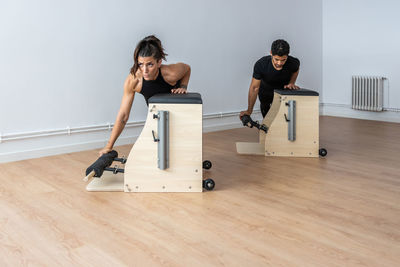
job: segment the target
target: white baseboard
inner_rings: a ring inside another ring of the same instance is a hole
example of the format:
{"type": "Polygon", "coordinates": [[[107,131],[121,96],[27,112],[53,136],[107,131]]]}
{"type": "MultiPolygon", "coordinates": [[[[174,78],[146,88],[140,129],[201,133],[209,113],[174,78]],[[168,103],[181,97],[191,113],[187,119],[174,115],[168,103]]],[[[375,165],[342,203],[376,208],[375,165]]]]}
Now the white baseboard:
{"type": "Polygon", "coordinates": [[[321,115],[352,118],[368,120],[373,120],[391,122],[400,123],[400,109],[392,108],[387,108],[380,112],[355,110],[351,108],[351,105],[341,104],[324,103],[320,103],[320,115],[321,115]]]}
{"type": "MultiPolygon", "coordinates": [[[[0,136],[0,163],[29,159],[94,149],[99,149],[105,146],[110,135],[111,125],[102,125],[100,126],[88,126],[71,129],[65,129],[49,130],[38,132],[23,133],[0,136]]],[[[352,118],[383,121],[400,123],[400,110],[396,109],[392,109],[381,112],[361,111],[351,109],[351,106],[339,104],[320,103],[320,115],[352,118]]],[[[238,118],[239,112],[222,113],[205,115],[203,117],[203,132],[208,132],[232,129],[243,127],[238,118]]],[[[134,143],[141,132],[144,122],[129,122],[115,144],[116,146],[134,143]]],[[[253,119],[261,121],[262,117],[259,111],[255,111],[252,115],[253,119]]]]}
{"type": "MultiPolygon", "coordinates": [[[[99,149],[105,146],[111,133],[112,125],[99,125],[97,126],[87,126],[68,129],[60,129],[30,132],[6,135],[0,136],[0,163],[16,161],[81,151],[95,149],[99,149]]],[[[210,114],[203,116],[203,132],[208,132],[224,130],[243,127],[238,117],[239,112],[229,112],[227,113],[210,114]]],[[[144,124],[143,120],[142,122],[128,122],[123,132],[116,142],[115,146],[130,144],[134,143],[140,134],[144,124]]],[[[261,115],[259,111],[255,111],[251,117],[260,121],[261,115]]]]}

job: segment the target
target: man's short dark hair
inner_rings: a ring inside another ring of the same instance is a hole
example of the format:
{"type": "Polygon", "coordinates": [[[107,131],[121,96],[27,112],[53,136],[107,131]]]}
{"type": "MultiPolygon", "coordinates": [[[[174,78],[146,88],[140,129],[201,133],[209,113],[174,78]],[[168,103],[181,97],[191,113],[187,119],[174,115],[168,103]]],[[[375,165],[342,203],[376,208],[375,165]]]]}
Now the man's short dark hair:
{"type": "Polygon", "coordinates": [[[273,42],[271,46],[271,51],[272,55],[282,56],[289,55],[290,49],[289,43],[282,39],[278,39],[273,42]]]}

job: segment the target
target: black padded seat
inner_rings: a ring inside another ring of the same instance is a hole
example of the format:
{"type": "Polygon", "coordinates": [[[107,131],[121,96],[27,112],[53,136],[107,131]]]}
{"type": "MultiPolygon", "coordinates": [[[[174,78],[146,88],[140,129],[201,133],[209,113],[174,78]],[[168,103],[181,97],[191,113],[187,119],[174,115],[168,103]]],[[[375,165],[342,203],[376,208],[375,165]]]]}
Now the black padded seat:
{"type": "Polygon", "coordinates": [[[276,89],[273,91],[282,95],[293,95],[310,96],[319,96],[319,94],[318,92],[306,89],[299,89],[295,90],[285,89],[276,89]]]}
{"type": "Polygon", "coordinates": [[[202,104],[202,99],[200,94],[198,93],[175,94],[170,94],[166,93],[168,94],[158,94],[151,97],[148,102],[152,104],[155,103],[178,104],[202,104]]]}

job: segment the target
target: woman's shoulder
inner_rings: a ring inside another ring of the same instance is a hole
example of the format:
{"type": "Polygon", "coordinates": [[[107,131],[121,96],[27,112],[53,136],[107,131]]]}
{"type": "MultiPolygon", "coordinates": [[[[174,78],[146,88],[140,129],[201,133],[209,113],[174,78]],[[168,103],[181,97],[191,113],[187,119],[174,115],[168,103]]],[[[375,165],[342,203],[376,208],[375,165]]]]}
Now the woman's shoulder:
{"type": "Polygon", "coordinates": [[[140,72],[137,72],[136,75],[129,73],[126,79],[124,84],[124,88],[130,90],[137,91],[137,88],[141,80],[142,76],[140,72]]]}
{"type": "Polygon", "coordinates": [[[162,64],[160,68],[161,73],[163,77],[168,79],[169,78],[172,80],[178,80],[185,74],[189,68],[190,70],[190,66],[184,63],[180,62],[172,64],[165,65],[167,64],[162,64]]]}
{"type": "Polygon", "coordinates": [[[171,73],[173,73],[174,69],[175,65],[174,67],[175,64],[163,64],[160,66],[160,70],[164,77],[164,74],[167,75],[171,73]]]}
{"type": "Polygon", "coordinates": [[[168,81],[172,79],[173,80],[176,75],[176,64],[163,64],[160,66],[160,70],[162,77],[165,79],[163,80],[168,80],[168,81]]]}
{"type": "Polygon", "coordinates": [[[138,82],[140,78],[139,79],[139,75],[134,75],[130,73],[129,73],[125,81],[125,84],[134,84],[138,82]]]}
{"type": "Polygon", "coordinates": [[[176,62],[178,63],[168,64],[162,64],[160,68],[163,73],[172,73],[177,72],[181,70],[186,68],[190,68],[191,67],[187,64],[182,62],[176,62]]]}

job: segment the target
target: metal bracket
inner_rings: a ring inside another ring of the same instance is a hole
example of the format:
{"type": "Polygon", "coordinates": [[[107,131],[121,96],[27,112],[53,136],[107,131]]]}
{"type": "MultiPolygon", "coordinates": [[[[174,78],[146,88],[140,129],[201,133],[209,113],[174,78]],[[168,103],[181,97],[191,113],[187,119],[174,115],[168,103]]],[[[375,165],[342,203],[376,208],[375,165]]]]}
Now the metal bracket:
{"type": "Polygon", "coordinates": [[[155,133],[153,129],[152,132],[154,142],[158,142],[161,140],[155,137],[155,133]]]}
{"type": "Polygon", "coordinates": [[[290,121],[285,113],[284,115],[286,122],[289,122],[290,121]]]}

